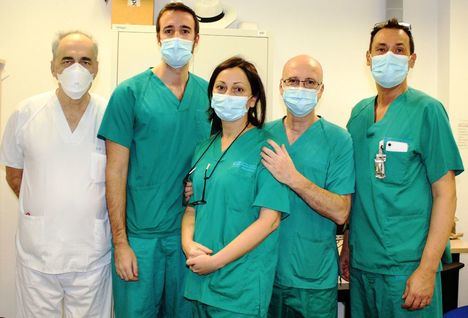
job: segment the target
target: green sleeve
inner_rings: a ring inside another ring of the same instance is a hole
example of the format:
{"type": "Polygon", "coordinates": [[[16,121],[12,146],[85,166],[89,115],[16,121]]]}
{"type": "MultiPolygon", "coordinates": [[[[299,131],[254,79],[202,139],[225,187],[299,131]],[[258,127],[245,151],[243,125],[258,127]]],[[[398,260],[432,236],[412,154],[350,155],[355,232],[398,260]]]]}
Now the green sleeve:
{"type": "Polygon", "coordinates": [[[289,213],[289,199],[288,188],[284,185],[278,182],[264,166],[260,162],[256,183],[256,194],[253,206],[262,207],[277,211],[283,213],[282,218],[286,217],[289,213]]]}
{"type": "Polygon", "coordinates": [[[128,85],[119,85],[113,93],[110,99],[104,115],[102,121],[98,134],[98,137],[102,139],[107,139],[128,148],[130,148],[134,132],[134,118],[135,116],[134,111],[136,99],[134,92],[128,85]]]}
{"type": "Polygon", "coordinates": [[[355,177],[354,154],[351,136],[347,133],[342,136],[342,138],[335,145],[331,159],[325,187],[327,191],[342,195],[354,193],[355,187],[355,177]]]}
{"type": "Polygon", "coordinates": [[[460,174],[464,169],[461,157],[451,130],[447,114],[441,103],[429,105],[425,108],[424,119],[422,126],[421,138],[420,142],[421,148],[421,154],[426,170],[428,178],[431,184],[435,182],[445,175],[449,171],[454,171],[456,175],[460,174]]]}

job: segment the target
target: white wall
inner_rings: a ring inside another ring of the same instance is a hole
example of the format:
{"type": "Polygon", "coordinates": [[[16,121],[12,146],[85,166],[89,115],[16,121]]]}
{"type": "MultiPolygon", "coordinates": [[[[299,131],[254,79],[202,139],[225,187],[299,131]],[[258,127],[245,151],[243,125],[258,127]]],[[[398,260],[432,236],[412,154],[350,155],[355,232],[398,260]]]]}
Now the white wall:
{"type": "Polygon", "coordinates": [[[3,83],[3,107],[1,119],[3,128],[9,115],[19,101],[33,94],[55,88],[55,82],[50,73],[51,43],[57,32],[73,29],[80,29],[93,35],[99,43],[100,67],[100,73],[94,85],[95,91],[104,94],[110,94],[110,59],[111,53],[110,6],[105,4],[104,0],[83,0],[79,1],[67,0],[56,1],[52,0],[37,1],[31,0],[24,0],[20,1],[0,1],[0,58],[7,60],[4,75],[11,75],[3,83]]]}
{"type": "MultiPolygon", "coordinates": [[[[274,97],[270,104],[275,106],[273,117],[280,117],[284,112],[278,95],[277,86],[281,77],[281,68],[285,61],[296,54],[305,53],[313,55],[321,62],[324,68],[325,93],[317,111],[330,121],[344,126],[353,105],[362,98],[374,94],[373,83],[365,63],[365,52],[368,46],[369,36],[373,24],[385,19],[385,0],[362,0],[358,1],[340,0],[329,1],[309,0],[281,1],[257,0],[223,0],[237,8],[238,20],[256,22],[260,28],[269,32],[273,39],[273,81],[274,97]]],[[[21,0],[21,1],[0,1],[0,57],[7,62],[4,74],[11,76],[3,82],[2,108],[0,119],[2,127],[18,102],[28,96],[56,87],[49,70],[50,43],[58,30],[80,29],[93,34],[99,44],[100,70],[93,91],[108,96],[111,92],[111,68],[112,36],[110,28],[110,2],[106,5],[103,0],[21,0]]],[[[451,116],[467,116],[467,111],[463,109],[463,87],[467,87],[466,72],[456,72],[458,68],[466,70],[468,66],[461,53],[467,53],[466,28],[463,22],[468,13],[467,2],[463,0],[450,0],[455,9],[449,10],[452,21],[447,28],[439,28],[437,20],[444,21],[438,13],[441,5],[444,9],[448,0],[413,0],[404,2],[404,20],[412,23],[418,57],[415,69],[410,76],[411,85],[448,101],[449,95],[451,116]],[[441,85],[439,73],[443,78],[445,68],[439,68],[444,50],[437,49],[445,41],[449,31],[451,36],[450,49],[450,79],[453,84],[448,92],[448,85],[441,85]],[[465,49],[458,49],[462,43],[465,49]]],[[[3,183],[0,187],[0,224],[2,232],[0,248],[0,274],[0,316],[14,317],[13,256],[11,245],[16,224],[14,199],[3,183]],[[10,265],[4,268],[4,258],[12,259],[10,265]]],[[[462,272],[461,290],[462,304],[468,304],[468,273],[466,269],[462,272]]],[[[459,227],[468,233],[468,223],[465,216],[459,215],[462,220],[459,227]]],[[[459,194],[459,207],[466,210],[468,205],[459,194]]],[[[159,7],[169,1],[156,1],[159,7]]]]}
{"type": "Polygon", "coordinates": [[[437,33],[438,29],[437,16],[437,0],[412,0],[410,1],[403,1],[403,19],[412,24],[412,31],[415,43],[415,51],[417,55],[417,60],[414,69],[410,72],[409,84],[433,96],[437,97],[438,72],[437,63],[438,52],[437,50],[439,38],[437,33]]]}

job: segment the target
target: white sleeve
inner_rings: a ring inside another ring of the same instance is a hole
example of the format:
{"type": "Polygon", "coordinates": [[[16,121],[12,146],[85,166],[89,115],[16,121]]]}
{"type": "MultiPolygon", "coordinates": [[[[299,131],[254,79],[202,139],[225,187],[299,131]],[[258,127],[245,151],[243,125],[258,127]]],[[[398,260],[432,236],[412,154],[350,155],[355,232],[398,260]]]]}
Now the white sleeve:
{"type": "Polygon", "coordinates": [[[18,128],[19,111],[15,111],[9,119],[4,132],[3,137],[2,143],[0,149],[0,163],[6,166],[19,169],[23,169],[24,160],[23,159],[23,151],[20,145],[18,135],[18,128]]]}

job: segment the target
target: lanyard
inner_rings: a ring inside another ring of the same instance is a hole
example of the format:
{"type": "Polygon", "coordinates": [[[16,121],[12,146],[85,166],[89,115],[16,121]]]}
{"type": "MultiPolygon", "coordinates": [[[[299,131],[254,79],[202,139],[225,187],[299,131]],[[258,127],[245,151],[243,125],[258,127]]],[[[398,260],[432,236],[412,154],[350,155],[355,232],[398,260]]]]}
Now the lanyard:
{"type": "MultiPolygon", "coordinates": [[[[184,180],[184,181],[188,181],[189,176],[195,171],[197,165],[200,161],[203,158],[214,142],[220,134],[220,132],[218,132],[210,143],[197,160],[194,165],[190,168],[189,172],[184,180]]],[[[219,159],[218,159],[209,176],[205,176],[206,179],[208,179],[212,176],[218,165],[222,159],[231,147],[244,131],[245,131],[249,124],[249,122],[247,122],[246,126],[242,129],[225,151],[222,154],[219,159]]],[[[209,167],[210,166],[207,166],[207,171],[209,167]]]]}
{"type": "MultiPolygon", "coordinates": [[[[208,164],[205,170],[203,181],[203,185],[202,198],[198,200],[189,204],[193,206],[206,204],[205,195],[206,187],[206,183],[208,179],[212,176],[222,159],[242,133],[245,131],[249,124],[249,122],[247,122],[246,126],[240,131],[233,141],[223,153],[217,161],[211,173],[207,177],[207,174],[210,164],[208,164]]],[[[189,172],[184,179],[184,183],[187,183],[191,174],[195,171],[197,165],[207,152],[210,148],[221,132],[218,132],[199,158],[198,158],[196,162],[192,167],[189,172]]],[[[184,199],[183,204],[186,205],[189,203],[184,199]]]]}

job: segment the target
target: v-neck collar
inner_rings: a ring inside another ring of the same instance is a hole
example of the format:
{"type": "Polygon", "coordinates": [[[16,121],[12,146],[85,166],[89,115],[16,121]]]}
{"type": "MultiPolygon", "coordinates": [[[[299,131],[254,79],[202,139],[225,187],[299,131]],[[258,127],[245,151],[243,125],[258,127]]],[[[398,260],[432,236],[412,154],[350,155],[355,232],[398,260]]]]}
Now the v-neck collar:
{"type": "MultiPolygon", "coordinates": [[[[224,153],[229,147],[229,146],[224,150],[222,150],[222,142],[221,144],[222,137],[222,133],[220,133],[220,134],[217,138],[213,145],[216,150],[216,154],[217,153],[220,155],[224,154],[224,153]]],[[[231,148],[233,148],[241,139],[246,138],[243,136],[250,135],[251,130],[252,131],[258,129],[257,127],[253,127],[241,134],[233,143],[231,148]]]]}
{"type": "Polygon", "coordinates": [[[55,124],[60,136],[64,142],[69,143],[79,143],[84,137],[89,130],[90,122],[89,117],[91,116],[92,112],[93,105],[91,96],[85,111],[82,116],[77,126],[73,132],[71,130],[64,113],[59,100],[55,93],[54,95],[53,100],[54,118],[55,124]]]}
{"type": "Polygon", "coordinates": [[[312,123],[312,125],[307,128],[293,143],[290,143],[287,135],[285,122],[286,118],[286,115],[281,121],[281,125],[283,137],[285,141],[287,148],[293,149],[297,147],[299,147],[302,142],[302,140],[306,139],[308,135],[313,134],[315,130],[319,129],[322,125],[323,119],[320,115],[319,119],[312,123]]]}
{"type": "Polygon", "coordinates": [[[397,115],[401,111],[402,100],[406,99],[407,94],[411,88],[409,88],[392,101],[383,117],[377,122],[375,122],[375,107],[377,99],[377,95],[373,100],[368,106],[370,108],[368,112],[368,126],[367,135],[369,136],[374,134],[379,127],[387,125],[387,123],[393,123],[397,115]]]}
{"type": "Polygon", "coordinates": [[[180,101],[175,95],[163,81],[154,73],[151,67],[148,71],[150,72],[150,76],[154,79],[161,85],[168,95],[174,104],[177,105],[177,111],[183,111],[189,108],[192,97],[193,89],[192,90],[193,82],[193,78],[192,80],[193,75],[189,72],[183,95],[180,101]]]}

